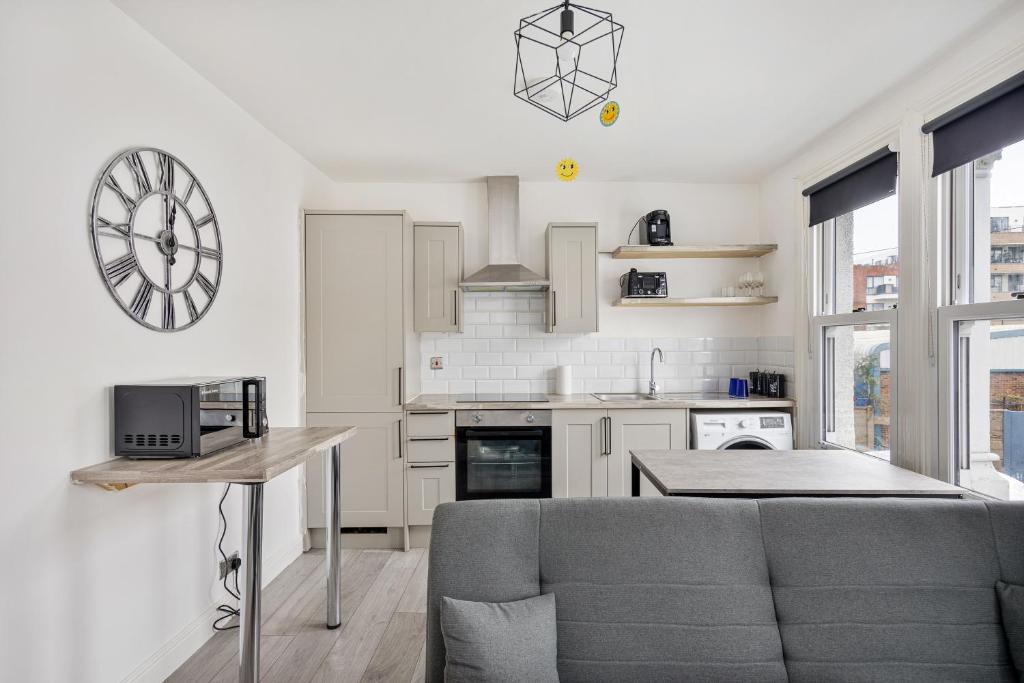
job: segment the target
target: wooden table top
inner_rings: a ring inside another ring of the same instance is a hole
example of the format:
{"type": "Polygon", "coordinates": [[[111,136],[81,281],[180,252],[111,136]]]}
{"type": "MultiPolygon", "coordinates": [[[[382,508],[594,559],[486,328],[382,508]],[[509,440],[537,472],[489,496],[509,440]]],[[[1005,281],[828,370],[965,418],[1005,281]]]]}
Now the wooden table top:
{"type": "Polygon", "coordinates": [[[170,459],[132,459],[120,457],[95,465],[73,471],[70,478],[76,483],[89,483],[109,487],[122,488],[126,485],[145,483],[264,483],[303,462],[313,455],[326,451],[352,437],[356,431],[356,427],[298,427],[294,428],[272,428],[263,438],[247,441],[200,458],[170,459]]]}
{"type": "Polygon", "coordinates": [[[631,452],[632,461],[664,495],[732,496],[883,496],[906,497],[961,497],[964,491],[957,487],[893,465],[869,455],[839,450],[640,450],[631,452]]]}

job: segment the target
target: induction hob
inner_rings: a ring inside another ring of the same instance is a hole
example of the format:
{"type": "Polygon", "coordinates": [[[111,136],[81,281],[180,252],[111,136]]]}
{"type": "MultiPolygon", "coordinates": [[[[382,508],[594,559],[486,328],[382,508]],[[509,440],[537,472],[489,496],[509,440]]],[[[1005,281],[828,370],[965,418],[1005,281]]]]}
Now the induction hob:
{"type": "Polygon", "coordinates": [[[457,395],[456,403],[529,403],[548,402],[548,398],[546,394],[538,393],[469,393],[457,395]]]}

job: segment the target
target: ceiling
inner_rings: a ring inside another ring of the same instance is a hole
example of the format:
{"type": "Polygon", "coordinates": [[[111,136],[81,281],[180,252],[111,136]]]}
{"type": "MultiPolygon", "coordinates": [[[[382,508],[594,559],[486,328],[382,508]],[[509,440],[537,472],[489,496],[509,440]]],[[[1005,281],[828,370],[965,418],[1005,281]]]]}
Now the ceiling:
{"type": "Polygon", "coordinates": [[[554,180],[554,164],[565,155],[578,160],[581,180],[723,182],[753,182],[789,158],[806,143],[938,55],[1013,0],[724,0],[594,0],[589,4],[611,12],[625,28],[619,64],[619,87],[612,96],[621,104],[621,118],[612,128],[601,127],[596,109],[564,124],[512,96],[515,50],[513,31],[522,17],[555,3],[550,0],[175,0],[113,0],[131,17],[311,162],[338,181],[444,181],[477,179],[490,174],[518,174],[525,180],[554,180]]]}

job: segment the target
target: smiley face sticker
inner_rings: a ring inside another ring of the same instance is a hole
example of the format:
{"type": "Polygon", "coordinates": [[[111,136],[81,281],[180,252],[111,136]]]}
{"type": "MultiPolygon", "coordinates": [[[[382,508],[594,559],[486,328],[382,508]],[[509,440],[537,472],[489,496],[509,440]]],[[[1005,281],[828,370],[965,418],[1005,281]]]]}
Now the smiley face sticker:
{"type": "Polygon", "coordinates": [[[613,125],[618,119],[620,112],[620,106],[618,102],[614,101],[608,101],[602,108],[600,111],[599,118],[602,125],[606,127],[613,125]]]}
{"type": "Polygon", "coordinates": [[[572,182],[577,178],[579,171],[579,166],[576,161],[570,158],[563,158],[556,166],[556,175],[559,180],[566,182],[572,182]]]}

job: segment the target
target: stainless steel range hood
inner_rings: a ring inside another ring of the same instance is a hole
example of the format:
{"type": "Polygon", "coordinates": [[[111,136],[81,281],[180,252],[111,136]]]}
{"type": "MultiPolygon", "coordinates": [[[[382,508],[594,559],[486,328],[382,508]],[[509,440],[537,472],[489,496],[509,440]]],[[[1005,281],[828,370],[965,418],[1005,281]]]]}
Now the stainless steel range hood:
{"type": "Polygon", "coordinates": [[[537,274],[519,263],[519,176],[487,176],[489,254],[488,265],[460,282],[460,288],[465,291],[540,291],[548,289],[550,284],[548,279],[537,274]]]}

